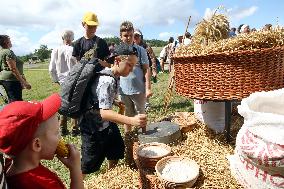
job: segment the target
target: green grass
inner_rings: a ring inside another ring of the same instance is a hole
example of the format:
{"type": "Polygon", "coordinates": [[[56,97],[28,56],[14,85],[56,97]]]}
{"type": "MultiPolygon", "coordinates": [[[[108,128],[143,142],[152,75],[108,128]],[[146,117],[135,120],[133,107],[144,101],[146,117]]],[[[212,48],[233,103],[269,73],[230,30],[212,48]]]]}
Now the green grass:
{"type": "Polygon", "coordinates": [[[46,70],[30,69],[26,70],[26,68],[24,72],[28,82],[32,85],[32,89],[30,90],[24,90],[23,93],[23,98],[26,100],[40,100],[45,98],[53,93],[58,92],[60,91],[59,86],[58,84],[52,83],[52,82],[47,69],[46,70]]]}
{"type": "Polygon", "coordinates": [[[152,47],[153,50],[157,58],[158,56],[159,58],[160,53],[163,48],[164,47],[152,47]]]}
{"type": "Polygon", "coordinates": [[[25,62],[24,67],[26,69],[48,69],[49,64],[50,60],[51,59],[47,59],[42,62],[34,63],[35,64],[30,64],[27,62],[25,62]]]}
{"type": "MultiPolygon", "coordinates": [[[[24,90],[23,95],[24,100],[41,100],[45,98],[55,92],[60,92],[59,85],[52,83],[47,69],[42,70],[38,69],[25,69],[25,74],[27,79],[32,86],[32,90],[24,90]]],[[[163,103],[164,95],[167,89],[169,74],[163,73],[158,75],[158,82],[152,85],[153,95],[150,100],[151,105],[151,109],[147,113],[149,122],[153,122],[159,119],[164,116],[163,113],[163,103]]],[[[61,162],[55,158],[51,161],[43,161],[43,164],[49,168],[55,171],[59,176],[66,184],[69,188],[70,179],[69,178],[69,172],[61,162]]],[[[177,111],[192,111],[193,107],[191,101],[183,97],[174,94],[168,112],[169,113],[177,111]]],[[[66,136],[65,140],[71,143],[76,144],[77,148],[80,149],[81,141],[80,136],[78,137],[66,136]]],[[[106,166],[105,162],[100,171],[93,174],[98,174],[106,171],[106,166]]],[[[68,127],[70,131],[71,126],[69,121],[68,127]]],[[[46,63],[42,65],[46,65],[46,63]]]]}

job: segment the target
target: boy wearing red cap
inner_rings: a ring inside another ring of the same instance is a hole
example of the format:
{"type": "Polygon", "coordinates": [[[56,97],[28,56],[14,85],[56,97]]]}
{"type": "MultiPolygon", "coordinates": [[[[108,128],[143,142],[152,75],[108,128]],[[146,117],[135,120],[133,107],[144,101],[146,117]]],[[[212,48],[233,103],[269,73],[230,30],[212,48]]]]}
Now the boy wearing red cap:
{"type": "MultiPolygon", "coordinates": [[[[0,113],[0,150],[4,153],[11,157],[12,161],[11,165],[6,168],[6,177],[9,189],[29,189],[33,188],[40,189],[62,189],[66,188],[57,175],[39,163],[42,160],[52,160],[54,157],[56,149],[60,139],[59,124],[57,117],[57,112],[61,104],[61,100],[59,94],[54,94],[47,98],[41,102],[36,102],[16,101],[5,106],[0,113]]],[[[70,187],[72,189],[83,189],[83,184],[80,166],[80,153],[74,146],[69,144],[70,156],[67,158],[58,158],[70,171],[71,182],[70,187]]]]}

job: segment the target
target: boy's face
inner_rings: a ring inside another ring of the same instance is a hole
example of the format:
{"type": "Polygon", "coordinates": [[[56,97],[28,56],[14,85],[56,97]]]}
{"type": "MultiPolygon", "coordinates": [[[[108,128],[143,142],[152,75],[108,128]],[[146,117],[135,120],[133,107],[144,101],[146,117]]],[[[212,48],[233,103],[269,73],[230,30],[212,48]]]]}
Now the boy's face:
{"type": "Polygon", "coordinates": [[[57,114],[55,114],[45,122],[41,123],[40,127],[44,127],[41,129],[43,129],[39,137],[42,143],[42,158],[45,159],[50,160],[54,158],[55,152],[61,136],[60,135],[58,117],[57,119],[57,114]]]}
{"type": "Polygon", "coordinates": [[[98,26],[92,26],[85,24],[87,23],[82,23],[82,24],[85,29],[85,33],[89,36],[91,36],[95,34],[97,27],[98,26]]]}
{"type": "Polygon", "coordinates": [[[133,68],[136,64],[138,60],[137,56],[133,55],[128,55],[130,56],[120,56],[117,58],[121,60],[118,61],[118,69],[119,75],[124,77],[128,76],[131,71],[132,73],[133,68]]]}
{"type": "Polygon", "coordinates": [[[134,31],[132,30],[133,31],[129,31],[121,32],[121,38],[122,42],[126,43],[126,44],[130,45],[134,44],[133,43],[134,38],[133,40],[134,36],[134,31]]]}

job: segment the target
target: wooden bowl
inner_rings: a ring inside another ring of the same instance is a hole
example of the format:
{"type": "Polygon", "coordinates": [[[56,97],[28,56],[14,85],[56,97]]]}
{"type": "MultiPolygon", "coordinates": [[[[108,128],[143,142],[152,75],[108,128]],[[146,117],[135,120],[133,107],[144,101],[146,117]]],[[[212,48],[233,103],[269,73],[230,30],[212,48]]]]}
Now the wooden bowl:
{"type": "Polygon", "coordinates": [[[162,143],[153,142],[151,143],[141,144],[137,149],[137,156],[140,163],[141,167],[146,168],[155,169],[155,166],[158,161],[164,157],[169,156],[171,153],[171,147],[167,145],[162,143]]]}
{"type": "Polygon", "coordinates": [[[179,156],[167,156],[158,161],[155,167],[156,172],[159,178],[162,182],[164,182],[166,187],[175,188],[181,188],[192,187],[196,181],[199,175],[199,165],[193,160],[187,157],[179,156]]]}

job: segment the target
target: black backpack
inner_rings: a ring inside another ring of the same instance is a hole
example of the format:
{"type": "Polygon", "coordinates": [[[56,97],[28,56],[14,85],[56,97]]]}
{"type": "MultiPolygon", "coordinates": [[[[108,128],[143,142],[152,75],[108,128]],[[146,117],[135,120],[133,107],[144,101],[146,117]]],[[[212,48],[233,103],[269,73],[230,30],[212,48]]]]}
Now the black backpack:
{"type": "MultiPolygon", "coordinates": [[[[75,118],[79,118],[83,114],[89,110],[94,109],[98,109],[98,102],[93,102],[91,87],[97,77],[95,76],[104,75],[112,77],[116,80],[116,79],[112,74],[108,73],[98,73],[104,68],[100,64],[98,58],[93,58],[90,60],[83,58],[79,63],[75,64],[67,76],[64,82],[61,87],[61,95],[62,101],[61,106],[58,112],[63,115],[68,117],[75,118]]],[[[114,54],[110,57],[106,59],[107,62],[112,63],[114,62],[115,58],[118,54],[123,55],[137,55],[137,49],[134,47],[126,44],[122,44],[117,46],[114,54]]],[[[96,51],[96,45],[91,51],[91,56],[87,57],[95,57],[96,51]]]]}
{"type": "Polygon", "coordinates": [[[75,64],[69,73],[61,87],[61,95],[62,101],[61,106],[58,112],[63,115],[69,117],[73,118],[77,118],[87,111],[93,108],[98,108],[95,102],[92,101],[91,94],[91,86],[98,72],[100,71],[101,67],[97,58],[93,58],[93,59],[89,61],[85,60],[81,60],[80,63],[75,64]]]}
{"type": "Polygon", "coordinates": [[[83,114],[89,110],[94,109],[99,109],[98,102],[93,102],[91,87],[97,77],[101,75],[104,75],[112,77],[116,80],[116,79],[112,74],[106,73],[99,73],[102,69],[99,63],[99,59],[95,58],[89,61],[85,60],[80,60],[80,62],[73,66],[72,70],[69,73],[61,87],[61,100],[62,98],[61,106],[58,112],[62,115],[73,118],[79,118],[83,114]]]}

